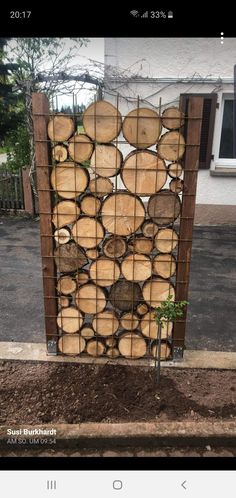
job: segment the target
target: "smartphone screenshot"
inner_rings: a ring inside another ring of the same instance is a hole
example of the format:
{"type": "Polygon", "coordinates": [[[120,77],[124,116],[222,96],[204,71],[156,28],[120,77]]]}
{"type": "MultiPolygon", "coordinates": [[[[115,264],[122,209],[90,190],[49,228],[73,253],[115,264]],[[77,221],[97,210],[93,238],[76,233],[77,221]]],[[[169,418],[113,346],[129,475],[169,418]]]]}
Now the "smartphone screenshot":
{"type": "Polygon", "coordinates": [[[28,10],[4,6],[0,44],[0,262],[1,273],[0,316],[0,455],[3,496],[54,496],[60,498],[67,492],[108,497],[141,497],[148,490],[193,498],[210,491],[218,498],[226,492],[231,496],[235,480],[236,434],[236,370],[235,299],[236,187],[235,106],[236,38],[225,11],[213,17],[206,9],[189,9],[168,3],[158,6],[82,6],[45,11],[40,6],[28,10]]]}

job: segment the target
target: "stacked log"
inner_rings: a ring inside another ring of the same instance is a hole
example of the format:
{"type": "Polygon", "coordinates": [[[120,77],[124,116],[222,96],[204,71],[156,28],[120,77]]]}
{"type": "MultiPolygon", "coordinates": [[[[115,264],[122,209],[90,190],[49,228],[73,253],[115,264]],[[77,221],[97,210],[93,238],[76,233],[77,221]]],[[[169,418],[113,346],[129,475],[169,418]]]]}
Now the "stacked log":
{"type": "Polygon", "coordinates": [[[89,181],[89,177],[88,173],[86,169],[78,165],[75,166],[73,162],[66,162],[62,163],[58,163],[53,169],[51,175],[51,183],[52,187],[62,198],[71,199],[76,198],[82,193],[86,190],[89,181]]]}
{"type": "Polygon", "coordinates": [[[113,145],[109,144],[97,144],[91,158],[90,166],[94,172],[98,175],[102,177],[109,178],[114,176],[118,174],[122,163],[122,158],[123,160],[122,154],[118,148],[113,145]]]}
{"type": "Polygon", "coordinates": [[[90,159],[91,156],[93,151],[93,143],[89,137],[85,134],[80,133],[75,135],[69,140],[69,144],[68,149],[71,159],[78,163],[82,163],[90,159]]]}
{"type": "Polygon", "coordinates": [[[70,224],[74,222],[79,217],[80,213],[80,209],[78,205],[74,202],[72,201],[62,201],[55,205],[55,206],[53,210],[52,222],[55,226],[58,229],[70,224]]]}
{"type": "Polygon", "coordinates": [[[122,128],[123,134],[126,140],[132,145],[137,148],[145,149],[155,144],[156,143],[161,132],[161,120],[157,112],[151,109],[147,108],[139,108],[133,110],[125,117],[122,128]]]}
{"type": "Polygon", "coordinates": [[[161,190],[165,183],[167,178],[167,170],[164,161],[158,157],[157,153],[150,151],[134,151],[129,154],[123,164],[121,172],[121,178],[126,188],[132,193],[140,195],[150,195],[161,190]]]}
{"type": "Polygon", "coordinates": [[[110,142],[116,138],[119,134],[121,129],[122,121],[121,115],[117,108],[114,107],[111,103],[104,101],[99,101],[92,104],[85,110],[83,118],[83,125],[86,132],[89,137],[94,140],[101,143],[106,143],[110,142]]]}
{"type": "Polygon", "coordinates": [[[162,226],[169,225],[175,221],[178,217],[180,213],[181,207],[181,203],[178,195],[174,193],[169,190],[163,190],[151,196],[148,202],[148,213],[150,217],[157,225],[162,226]]]}
{"type": "Polygon", "coordinates": [[[107,197],[103,203],[101,211],[103,225],[108,232],[116,235],[125,236],[129,235],[138,230],[145,218],[145,209],[140,198],[132,194],[124,193],[115,193],[107,197]]]}
{"type": "MultiPolygon", "coordinates": [[[[56,285],[58,307],[57,323],[61,335],[58,342],[58,349],[61,353],[76,355],[83,353],[95,358],[104,355],[112,359],[123,357],[135,359],[157,354],[157,326],[154,310],[170,296],[173,302],[175,298],[175,286],[170,280],[176,273],[176,259],[172,253],[178,245],[178,235],[172,226],[181,213],[181,202],[178,194],[184,189],[181,177],[183,170],[181,160],[185,151],[185,141],[179,130],[185,120],[183,114],[175,107],[165,109],[161,118],[156,111],[146,108],[135,109],[126,116],[122,125],[121,115],[117,108],[105,100],[91,104],[86,110],[83,117],[84,133],[77,133],[75,120],[60,113],[49,121],[48,135],[52,142],[52,156],[54,160],[50,181],[57,201],[53,209],[52,220],[54,231],[55,248],[53,254],[58,273],[56,285]],[[111,142],[118,137],[121,127],[126,141],[136,148],[123,159],[121,151],[111,142]],[[117,178],[119,174],[126,190],[117,190],[117,178]],[[157,153],[148,148],[156,144],[157,153]],[[160,136],[163,125],[168,131],[160,136]],[[164,188],[169,177],[169,189],[164,188]]],[[[172,322],[165,322],[161,330],[161,354],[163,358],[170,356],[170,347],[166,340],[170,339],[173,326],[172,322]]]]}

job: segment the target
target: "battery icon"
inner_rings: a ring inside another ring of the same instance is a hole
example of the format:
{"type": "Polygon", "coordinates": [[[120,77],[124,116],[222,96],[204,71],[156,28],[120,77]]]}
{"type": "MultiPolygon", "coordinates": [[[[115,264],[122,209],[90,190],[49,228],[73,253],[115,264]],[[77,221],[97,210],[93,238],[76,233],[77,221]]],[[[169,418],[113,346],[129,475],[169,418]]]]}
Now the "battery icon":
{"type": "Polygon", "coordinates": [[[172,11],[168,11],[168,18],[173,18],[173,12],[172,11]]]}

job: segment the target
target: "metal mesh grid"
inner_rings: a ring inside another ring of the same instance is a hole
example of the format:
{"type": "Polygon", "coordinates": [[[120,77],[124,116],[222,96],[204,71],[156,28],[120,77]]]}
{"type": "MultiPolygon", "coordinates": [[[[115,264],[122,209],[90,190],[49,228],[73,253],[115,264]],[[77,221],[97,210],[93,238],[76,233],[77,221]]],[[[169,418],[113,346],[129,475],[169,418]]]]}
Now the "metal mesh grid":
{"type": "MultiPolygon", "coordinates": [[[[38,187],[41,229],[46,330],[48,349],[59,354],[101,357],[118,361],[129,358],[153,359],[157,357],[158,329],[154,316],[154,309],[170,295],[172,300],[187,299],[187,294],[192,237],[191,231],[194,215],[195,189],[185,185],[185,177],[196,179],[196,164],[186,163],[186,156],[194,150],[199,153],[199,126],[196,130],[196,121],[201,123],[201,115],[192,116],[184,115],[176,110],[163,111],[160,98],[158,109],[144,111],[138,98],[135,110],[123,117],[119,109],[119,96],[115,106],[105,101],[94,102],[85,111],[83,117],[83,130],[77,128],[78,114],[68,115],[37,111],[37,94],[35,94],[34,120],[38,187]],[[190,199],[192,210],[183,209],[183,196],[190,199]],[[187,145],[183,138],[188,128],[187,145]],[[40,125],[45,130],[38,134],[40,125]],[[47,178],[42,181],[42,171],[47,178]],[[124,153],[128,146],[129,154],[124,153]],[[40,161],[44,150],[44,159],[40,161]]],[[[172,359],[173,346],[183,346],[183,332],[186,320],[186,315],[176,323],[166,323],[162,329],[161,346],[161,360],[172,359]]],[[[77,107],[73,96],[73,111],[77,107]]]]}

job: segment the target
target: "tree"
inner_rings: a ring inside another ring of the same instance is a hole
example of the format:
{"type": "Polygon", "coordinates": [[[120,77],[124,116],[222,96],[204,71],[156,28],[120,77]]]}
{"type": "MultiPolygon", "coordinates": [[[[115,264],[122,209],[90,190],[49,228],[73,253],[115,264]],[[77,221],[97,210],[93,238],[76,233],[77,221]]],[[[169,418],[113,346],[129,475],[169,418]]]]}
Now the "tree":
{"type": "MultiPolygon", "coordinates": [[[[18,136],[22,138],[23,142],[23,148],[30,151],[30,176],[33,189],[36,194],[33,176],[35,169],[33,134],[32,106],[31,99],[32,92],[41,91],[46,93],[50,99],[59,89],[63,92],[63,81],[59,75],[65,74],[69,77],[76,68],[73,64],[74,57],[78,54],[78,49],[89,40],[78,38],[63,39],[59,38],[18,38],[8,40],[7,49],[8,47],[6,59],[11,66],[11,76],[14,90],[17,95],[22,95],[24,103],[24,119],[23,125],[27,130],[27,134],[18,129],[18,136]]],[[[8,159],[9,165],[15,167],[17,161],[15,156],[20,149],[15,147],[13,153],[9,154],[8,159]]],[[[10,138],[14,140],[13,135],[10,138]]]]}
{"type": "Polygon", "coordinates": [[[16,128],[19,123],[22,122],[23,116],[23,104],[21,95],[16,94],[13,92],[11,79],[10,72],[16,69],[16,64],[4,62],[5,57],[5,53],[4,48],[10,40],[9,38],[0,38],[0,137],[2,144],[9,133],[16,128]]]}

